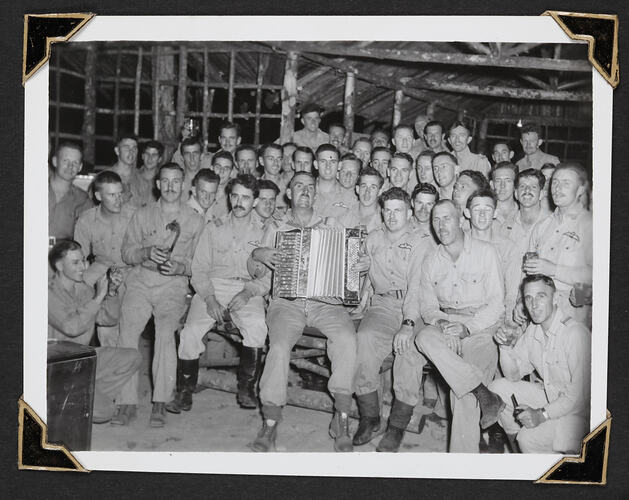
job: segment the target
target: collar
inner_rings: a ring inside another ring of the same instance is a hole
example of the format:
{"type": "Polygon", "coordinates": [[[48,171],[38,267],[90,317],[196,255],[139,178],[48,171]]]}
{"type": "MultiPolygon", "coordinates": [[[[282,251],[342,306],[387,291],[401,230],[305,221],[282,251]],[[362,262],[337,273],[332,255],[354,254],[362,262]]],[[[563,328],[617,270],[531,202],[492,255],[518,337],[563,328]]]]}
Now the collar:
{"type": "Polygon", "coordinates": [[[550,328],[549,328],[546,336],[541,325],[534,325],[535,329],[533,333],[534,339],[541,343],[545,344],[547,336],[549,338],[558,334],[563,328],[570,318],[571,317],[567,315],[563,312],[558,307],[551,322],[550,328]]]}

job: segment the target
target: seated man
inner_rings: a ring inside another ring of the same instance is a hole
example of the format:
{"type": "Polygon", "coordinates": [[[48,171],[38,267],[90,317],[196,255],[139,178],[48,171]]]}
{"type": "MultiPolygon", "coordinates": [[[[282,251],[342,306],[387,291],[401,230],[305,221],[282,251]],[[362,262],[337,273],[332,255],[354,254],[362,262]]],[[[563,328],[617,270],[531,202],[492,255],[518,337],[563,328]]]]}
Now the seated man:
{"type": "MultiPolygon", "coordinates": [[[[344,306],[317,300],[299,298],[292,300],[284,298],[272,298],[268,307],[267,322],[269,333],[269,349],[260,383],[260,398],[262,405],[263,425],[252,445],[254,451],[266,452],[274,450],[278,424],[281,420],[282,408],[286,403],[289,364],[291,350],[301,336],[305,325],[317,328],[328,340],[327,353],[331,363],[331,375],[328,382],[328,389],[334,400],[335,411],[330,427],[330,434],[335,440],[335,451],[353,451],[352,442],[349,433],[349,415],[352,399],[352,385],[356,356],[356,336],[354,326],[344,306]]],[[[287,191],[292,207],[289,217],[282,222],[273,224],[266,230],[261,248],[254,250],[251,257],[272,267],[279,262],[279,255],[273,248],[277,232],[308,227],[326,227],[322,218],[313,209],[315,194],[315,181],[311,173],[295,173],[287,191]]]]}
{"type": "Polygon", "coordinates": [[[449,452],[479,452],[480,427],[487,428],[495,423],[504,406],[499,397],[489,391],[486,386],[493,378],[497,369],[498,353],[492,337],[504,318],[504,285],[497,252],[491,243],[474,239],[461,229],[459,211],[451,200],[440,200],[432,210],[432,223],[441,244],[425,258],[421,268],[419,301],[422,320],[427,326],[418,333],[415,342],[417,349],[404,349],[403,345],[394,345],[397,355],[394,382],[395,401],[391,411],[387,432],[378,446],[379,451],[397,451],[418,400],[423,368],[426,358],[430,359],[451,389],[452,420],[449,444],[449,452]]]}
{"type": "Polygon", "coordinates": [[[505,377],[493,381],[489,387],[507,403],[498,420],[509,436],[516,439],[522,453],[550,453],[577,454],[581,448],[581,443],[589,428],[591,334],[586,326],[570,318],[558,308],[555,284],[551,278],[543,275],[530,275],[523,280],[522,295],[532,322],[521,337],[512,345],[512,340],[504,330],[499,330],[494,337],[500,348],[500,364],[505,377]],[[528,382],[521,379],[535,371],[542,379],[538,382],[528,382]],[[515,396],[518,406],[514,408],[511,397],[515,396]]]}
{"type": "MultiPolygon", "coordinates": [[[[420,272],[421,264],[428,251],[432,250],[431,241],[414,232],[410,224],[412,213],[409,195],[401,188],[391,188],[380,196],[384,226],[370,233],[365,241],[365,248],[367,260],[360,270],[369,270],[369,278],[374,292],[357,332],[358,349],[355,387],[360,415],[360,423],[353,439],[354,446],[368,443],[377,435],[380,428],[380,407],[378,393],[380,382],[379,371],[383,362],[393,351],[393,345],[399,345],[402,350],[409,348],[412,338],[415,322],[419,320],[419,283],[416,278],[420,272]]],[[[394,364],[394,378],[396,373],[394,364]]]]}
{"type": "MultiPolygon", "coordinates": [[[[97,280],[95,288],[86,284],[83,280],[86,263],[80,246],[75,240],[59,240],[49,253],[49,263],[55,274],[49,284],[48,297],[48,338],[70,341],[88,346],[94,334],[94,324],[112,326],[118,323],[120,312],[120,301],[117,292],[123,279],[122,272],[115,271],[101,277],[97,280]]],[[[93,423],[102,423],[111,420],[113,412],[113,402],[118,399],[120,389],[139,368],[143,358],[137,349],[109,347],[98,347],[96,351],[96,366],[93,417],[93,423]]]]}

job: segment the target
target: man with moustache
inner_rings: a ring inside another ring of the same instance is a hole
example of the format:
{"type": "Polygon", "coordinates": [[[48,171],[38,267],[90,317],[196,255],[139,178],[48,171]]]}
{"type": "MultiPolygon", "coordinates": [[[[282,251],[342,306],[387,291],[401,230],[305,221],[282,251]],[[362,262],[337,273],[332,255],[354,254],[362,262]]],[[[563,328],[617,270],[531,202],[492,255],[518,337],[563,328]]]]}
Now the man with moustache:
{"type": "Polygon", "coordinates": [[[217,323],[222,324],[225,314],[229,313],[234,324],[239,330],[243,338],[237,375],[238,381],[237,402],[244,408],[257,408],[256,386],[260,374],[263,349],[267,334],[263,296],[268,290],[268,280],[252,279],[247,269],[247,262],[252,250],[259,246],[264,230],[258,220],[253,217],[252,210],[258,202],[259,190],[257,180],[249,174],[242,174],[228,182],[227,190],[232,208],[228,215],[217,221],[208,224],[201,235],[192,260],[191,284],[196,292],[192,299],[184,328],[180,334],[177,392],[175,399],[166,406],[167,411],[178,414],[183,410],[188,412],[192,406],[192,394],[196,386],[199,367],[199,358],[206,348],[202,337],[217,323]]]}
{"type": "Polygon", "coordinates": [[[114,149],[117,159],[116,163],[108,169],[119,175],[122,181],[123,187],[123,203],[132,203],[138,205],[135,201],[131,201],[132,197],[131,185],[136,174],[137,165],[138,145],[137,138],[132,135],[122,135],[119,138],[114,149]]]}
{"type": "Polygon", "coordinates": [[[154,183],[158,168],[161,164],[164,151],[164,145],[157,141],[149,141],[142,145],[142,164],[140,168],[135,170],[130,180],[131,202],[134,206],[139,207],[145,206],[150,202],[155,200],[154,189],[154,183]]]}
{"type": "Polygon", "coordinates": [[[381,210],[378,204],[378,195],[384,181],[382,177],[377,170],[368,166],[360,171],[357,185],[354,187],[358,195],[358,203],[353,210],[350,211],[338,221],[343,227],[354,227],[363,226],[366,230],[368,234],[382,226],[381,210]]]}
{"type": "Polygon", "coordinates": [[[469,146],[472,140],[471,131],[468,125],[460,121],[455,121],[451,126],[448,132],[448,140],[457,159],[458,164],[461,170],[473,170],[479,172],[488,178],[491,166],[487,158],[481,154],[475,154],[470,151],[469,146]]]}
{"type": "Polygon", "coordinates": [[[356,203],[356,198],[354,193],[342,187],[337,178],[339,159],[339,154],[337,149],[330,144],[323,144],[318,148],[316,152],[314,165],[319,173],[316,183],[316,191],[317,195],[314,200],[313,208],[321,217],[326,218],[338,219],[344,216],[353,208],[356,203]]]}
{"type": "Polygon", "coordinates": [[[459,172],[459,168],[456,157],[450,153],[443,152],[441,153],[437,153],[433,158],[433,172],[435,181],[437,185],[440,199],[452,199],[454,186],[459,172]]]}
{"type": "MultiPolygon", "coordinates": [[[[352,398],[352,384],[356,355],[356,336],[354,326],[344,306],[311,299],[298,299],[272,298],[268,306],[267,321],[269,332],[269,349],[260,383],[260,398],[262,405],[263,425],[252,445],[254,451],[265,452],[274,451],[278,425],[282,416],[282,408],[286,403],[289,364],[291,350],[301,336],[305,326],[316,328],[328,339],[327,354],[331,363],[331,375],[328,381],[328,389],[334,400],[334,414],[330,427],[330,434],[335,440],[334,447],[336,451],[353,451],[352,442],[349,433],[349,414],[352,398]]],[[[274,247],[276,234],[281,231],[310,227],[314,228],[325,227],[325,221],[313,208],[316,189],[315,180],[311,174],[299,171],[291,181],[287,194],[291,202],[291,214],[282,222],[273,224],[266,230],[261,248],[254,250],[252,258],[271,267],[278,263],[280,257],[274,247]]],[[[318,155],[318,159],[326,161],[333,158],[329,155],[318,155]]],[[[319,168],[322,173],[325,168],[322,161],[319,168]]]]}
{"type": "Polygon", "coordinates": [[[390,161],[392,157],[392,153],[388,148],[384,147],[373,147],[370,157],[370,165],[377,170],[385,181],[385,183],[388,183],[388,169],[390,161]]]}
{"type": "Polygon", "coordinates": [[[519,209],[514,197],[515,185],[515,181],[518,171],[518,167],[512,163],[508,162],[502,162],[495,165],[490,174],[490,186],[496,195],[497,203],[495,214],[495,226],[502,226],[508,218],[512,218],[515,213],[519,209]]]}
{"type": "Polygon", "coordinates": [[[429,150],[434,153],[449,152],[449,150],[446,143],[443,124],[441,122],[433,120],[426,124],[423,130],[423,136],[429,150]]]}
{"type": "MultiPolygon", "coordinates": [[[[174,333],[185,310],[192,256],[203,226],[203,218],[182,200],[184,180],[184,170],[176,163],[168,163],[160,167],[157,185],[161,195],[157,201],[137,210],[132,217],[123,240],[122,249],[123,261],[135,267],[127,274],[125,299],[122,304],[120,326],[120,345],[137,349],[140,336],[152,314],[155,321],[155,342],[152,367],[153,387],[153,406],[149,423],[153,427],[162,427],[166,424],[165,403],[170,400],[175,385],[177,362],[174,333]]],[[[122,391],[120,404],[124,405],[113,424],[126,425],[135,417],[138,398],[138,379],[135,375],[122,391]]]]}
{"type": "Polygon", "coordinates": [[[218,152],[227,152],[233,157],[237,147],[241,142],[241,132],[240,127],[237,123],[233,123],[228,121],[224,121],[219,128],[219,134],[218,141],[220,145],[218,152]]]}
{"type": "Polygon", "coordinates": [[[320,130],[319,127],[323,110],[319,105],[312,103],[307,103],[300,110],[301,119],[300,120],[304,128],[294,133],[293,138],[293,142],[299,146],[311,148],[310,149],[315,152],[320,145],[330,143],[329,135],[320,130]]]}
{"type": "Polygon", "coordinates": [[[540,148],[544,141],[540,137],[540,131],[538,127],[534,125],[526,125],[521,130],[521,137],[520,142],[524,152],[525,156],[516,163],[520,171],[525,169],[532,168],[539,170],[546,163],[551,163],[555,165],[559,164],[559,158],[553,155],[544,153],[540,148]]]}
{"type": "Polygon", "coordinates": [[[394,382],[395,399],[386,433],[378,446],[379,451],[398,451],[418,398],[424,364],[430,359],[451,389],[452,420],[449,443],[449,452],[479,452],[480,429],[494,425],[505,404],[485,387],[495,376],[498,354],[492,335],[502,323],[504,315],[504,285],[497,252],[490,243],[474,239],[461,229],[459,211],[452,200],[440,200],[432,210],[432,222],[440,245],[423,260],[420,277],[419,304],[422,321],[427,325],[415,337],[416,350],[395,344],[398,365],[394,382]]]}
{"type": "Polygon", "coordinates": [[[235,149],[234,156],[236,165],[236,169],[232,171],[232,176],[246,174],[258,177],[257,171],[258,161],[258,157],[256,149],[253,145],[245,144],[244,145],[240,145],[235,149]]]}
{"type": "Polygon", "coordinates": [[[199,170],[192,181],[192,194],[187,203],[195,212],[203,217],[205,224],[216,219],[215,211],[216,207],[216,198],[219,185],[220,179],[214,171],[205,168],[199,170]]]}
{"type": "Polygon", "coordinates": [[[302,172],[313,173],[313,165],[315,157],[314,153],[310,148],[306,147],[298,146],[293,153],[292,156],[295,173],[302,172]]]}

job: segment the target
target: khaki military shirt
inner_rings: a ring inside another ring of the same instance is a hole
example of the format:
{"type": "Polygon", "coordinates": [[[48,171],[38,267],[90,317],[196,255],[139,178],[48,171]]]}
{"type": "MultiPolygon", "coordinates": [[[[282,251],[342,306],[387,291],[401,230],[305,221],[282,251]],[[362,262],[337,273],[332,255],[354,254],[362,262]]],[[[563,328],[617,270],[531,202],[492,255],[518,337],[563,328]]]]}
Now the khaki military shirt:
{"type": "Polygon", "coordinates": [[[491,164],[485,155],[472,153],[468,148],[460,153],[456,154],[460,173],[464,170],[473,170],[482,173],[488,179],[491,168],[491,164]]]}

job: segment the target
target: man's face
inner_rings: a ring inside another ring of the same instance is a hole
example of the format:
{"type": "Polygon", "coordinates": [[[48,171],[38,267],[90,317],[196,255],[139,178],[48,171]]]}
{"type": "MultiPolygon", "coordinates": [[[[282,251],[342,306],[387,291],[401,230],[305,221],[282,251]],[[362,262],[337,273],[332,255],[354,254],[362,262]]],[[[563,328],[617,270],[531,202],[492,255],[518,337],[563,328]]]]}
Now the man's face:
{"type": "Polygon", "coordinates": [[[200,178],[196,183],[194,189],[195,193],[195,197],[200,206],[205,210],[206,210],[214,203],[218,189],[218,183],[214,182],[209,182],[200,178]]]}
{"type": "Polygon", "coordinates": [[[331,126],[329,129],[329,139],[331,144],[340,149],[343,144],[344,138],[345,133],[343,128],[336,126],[331,126]]]}
{"type": "Polygon", "coordinates": [[[513,199],[515,176],[515,172],[509,168],[501,168],[494,171],[492,182],[496,196],[499,201],[507,201],[513,199]]]}
{"type": "Polygon", "coordinates": [[[384,204],[382,212],[384,223],[387,229],[391,232],[396,232],[404,229],[407,225],[412,213],[410,209],[403,200],[387,200],[384,204]]]}
{"type": "Polygon", "coordinates": [[[448,140],[454,151],[458,153],[466,149],[471,140],[469,132],[465,127],[459,126],[452,129],[449,133],[448,140]]]}
{"type": "Polygon", "coordinates": [[[282,151],[278,149],[270,147],[267,147],[263,155],[260,159],[260,162],[264,169],[266,175],[276,176],[280,173],[283,159],[282,151]]]}
{"type": "Polygon", "coordinates": [[[432,159],[427,156],[419,156],[417,162],[417,175],[420,183],[434,183],[434,178],[432,164],[432,159]]]}
{"type": "Polygon", "coordinates": [[[320,177],[325,180],[335,179],[337,174],[338,166],[339,161],[338,156],[335,152],[331,151],[323,151],[317,155],[316,166],[319,172],[320,177]]]}
{"type": "Polygon", "coordinates": [[[435,158],[433,162],[433,172],[435,180],[440,187],[445,187],[451,185],[455,179],[456,173],[456,165],[452,159],[445,155],[443,155],[435,158]]]}
{"type": "Polygon", "coordinates": [[[317,111],[313,111],[304,115],[301,119],[302,124],[304,125],[305,129],[312,133],[316,132],[318,128],[321,121],[320,115],[317,111]]]}
{"type": "Polygon", "coordinates": [[[219,158],[214,161],[214,163],[212,167],[215,172],[220,178],[220,185],[224,185],[230,178],[231,173],[233,166],[232,162],[227,158],[219,158]]]}
{"type": "Polygon", "coordinates": [[[232,213],[235,217],[240,218],[245,217],[250,214],[254,206],[256,200],[254,198],[253,191],[239,184],[235,183],[229,196],[230,202],[232,209],[232,213]]]}
{"type": "Polygon", "coordinates": [[[239,137],[235,128],[227,128],[221,130],[219,137],[219,142],[222,150],[228,151],[233,155],[236,148],[241,142],[241,138],[239,137]]]}
{"type": "Polygon", "coordinates": [[[199,170],[201,162],[201,146],[198,144],[191,144],[183,147],[182,150],[182,155],[184,162],[185,170],[193,174],[199,170]]]}
{"type": "Polygon", "coordinates": [[[359,173],[360,167],[356,161],[351,160],[347,160],[342,162],[338,172],[338,179],[340,183],[344,188],[353,190],[355,188],[359,173]]]}
{"type": "Polygon", "coordinates": [[[315,180],[309,176],[296,174],[292,181],[291,180],[292,185],[286,194],[290,193],[291,205],[294,208],[311,208],[314,202],[315,194],[315,180]]]}
{"type": "Polygon", "coordinates": [[[554,172],[551,182],[551,193],[553,201],[557,207],[566,207],[572,204],[583,192],[585,188],[580,182],[577,173],[567,169],[561,169],[554,172]]]}
{"type": "Polygon", "coordinates": [[[282,169],[285,172],[294,172],[295,170],[293,163],[292,155],[296,149],[296,146],[284,146],[282,149],[283,156],[282,169]]]}
{"type": "Polygon", "coordinates": [[[388,169],[391,158],[391,153],[388,151],[378,151],[373,154],[373,159],[371,160],[371,164],[385,179],[388,174],[388,169]]]}
{"type": "Polygon", "coordinates": [[[114,148],[120,162],[126,165],[135,166],[137,161],[138,149],[137,142],[130,138],[125,138],[114,148]]]}
{"type": "Polygon", "coordinates": [[[358,191],[359,201],[363,206],[368,207],[375,205],[378,200],[378,195],[381,185],[380,179],[378,177],[369,175],[363,175],[360,179],[358,187],[358,191]]]}
{"type": "Polygon", "coordinates": [[[264,219],[268,219],[273,213],[275,209],[276,203],[276,192],[272,189],[261,189],[255,207],[255,209],[259,216],[264,219]]]}
{"type": "Polygon", "coordinates": [[[393,139],[393,143],[395,146],[397,151],[400,152],[409,153],[412,147],[414,141],[413,134],[411,130],[407,128],[402,128],[397,130],[396,129],[393,139]]]}
{"type": "Polygon", "coordinates": [[[62,179],[69,182],[73,180],[80,171],[82,167],[82,153],[78,150],[72,148],[62,147],[52,159],[53,166],[54,166],[56,175],[62,179]]]}
{"type": "Polygon", "coordinates": [[[81,249],[69,250],[63,258],[56,263],[57,270],[64,276],[70,280],[79,283],[83,281],[83,276],[86,266],[85,258],[81,249]]]}
{"type": "Polygon", "coordinates": [[[420,192],[416,196],[413,203],[413,211],[414,215],[418,222],[423,223],[428,223],[430,220],[431,212],[436,202],[436,196],[432,194],[420,192]]]}
{"type": "Polygon", "coordinates": [[[181,170],[167,168],[162,170],[160,177],[157,181],[157,186],[160,192],[160,197],[167,202],[176,202],[181,198],[183,187],[183,175],[181,170]]]}
{"type": "Polygon", "coordinates": [[[492,158],[496,164],[505,161],[509,161],[513,158],[514,152],[510,150],[506,144],[498,143],[493,147],[492,158]]]}
{"type": "Polygon", "coordinates": [[[542,142],[539,138],[538,134],[534,132],[529,132],[523,134],[520,141],[524,152],[527,156],[535,153],[539,148],[542,142]]]}
{"type": "Polygon", "coordinates": [[[432,220],[433,228],[440,242],[445,246],[452,245],[461,234],[460,221],[460,215],[454,206],[449,203],[445,203],[435,207],[432,213],[432,220]]]}
{"type": "Polygon", "coordinates": [[[371,143],[364,141],[356,142],[352,150],[352,151],[361,161],[363,167],[367,164],[369,160],[371,152],[371,143]]]}
{"type": "Polygon", "coordinates": [[[493,200],[489,197],[476,197],[471,201],[469,209],[466,208],[466,215],[470,219],[472,227],[480,231],[484,231],[490,228],[492,224],[494,216],[495,208],[493,200]]]}
{"type": "Polygon", "coordinates": [[[538,180],[534,177],[521,177],[519,181],[518,187],[515,191],[515,197],[519,202],[522,207],[529,208],[539,203],[542,194],[538,180]]]}
{"type": "Polygon", "coordinates": [[[312,173],[313,160],[312,155],[306,152],[299,151],[295,153],[294,168],[296,172],[305,172],[312,173]]]}
{"type": "Polygon", "coordinates": [[[388,147],[389,145],[389,138],[386,133],[382,132],[376,132],[371,136],[371,140],[372,148],[381,147],[388,147]]]}
{"type": "Polygon", "coordinates": [[[111,213],[120,213],[123,199],[123,187],[121,182],[117,182],[115,183],[106,183],[102,184],[101,188],[95,192],[96,199],[100,201],[102,208],[111,213]]]}
{"type": "Polygon", "coordinates": [[[256,167],[256,152],[249,150],[241,150],[237,155],[236,161],[239,174],[254,174],[256,167]]]}
{"type": "Polygon", "coordinates": [[[158,150],[155,148],[146,148],[142,154],[142,160],[144,165],[147,169],[152,170],[158,167],[161,160],[161,157],[158,150]]]}
{"type": "Polygon", "coordinates": [[[452,198],[455,203],[459,208],[462,211],[465,207],[468,199],[471,194],[478,189],[478,188],[471,178],[466,175],[461,175],[456,181],[454,185],[453,190],[452,198]]]}
{"type": "Polygon", "coordinates": [[[389,176],[390,182],[393,187],[405,188],[408,182],[411,170],[409,162],[402,158],[393,158],[390,163],[389,170],[389,176]]]}
{"type": "Polygon", "coordinates": [[[443,131],[441,125],[432,125],[426,129],[426,133],[424,134],[424,138],[428,146],[431,150],[435,151],[441,147],[443,139],[443,131]]]}
{"type": "Polygon", "coordinates": [[[553,313],[555,302],[555,294],[550,286],[541,281],[527,283],[524,287],[523,296],[525,305],[534,324],[540,324],[550,318],[553,313]]]}

